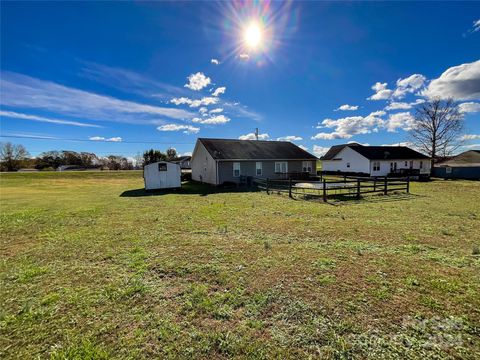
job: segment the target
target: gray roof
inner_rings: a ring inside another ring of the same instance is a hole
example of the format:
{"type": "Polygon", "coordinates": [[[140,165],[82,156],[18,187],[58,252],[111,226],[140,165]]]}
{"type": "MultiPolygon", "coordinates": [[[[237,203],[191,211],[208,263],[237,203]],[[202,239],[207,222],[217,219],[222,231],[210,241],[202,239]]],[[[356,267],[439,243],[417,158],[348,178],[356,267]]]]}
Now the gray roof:
{"type": "Polygon", "coordinates": [[[340,151],[347,147],[349,147],[370,160],[393,160],[416,159],[429,159],[427,156],[405,146],[365,146],[355,143],[345,144],[332,146],[326,154],[320,159],[325,160],[331,160],[335,158],[340,151]]]}
{"type": "Polygon", "coordinates": [[[290,142],[282,141],[243,140],[199,138],[198,141],[202,143],[206,149],[214,159],[219,160],[307,160],[316,160],[318,158],[290,142]]]}
{"type": "Polygon", "coordinates": [[[470,150],[465,152],[464,152],[453,157],[446,161],[437,164],[434,166],[439,167],[480,167],[480,150],[470,150]]]}

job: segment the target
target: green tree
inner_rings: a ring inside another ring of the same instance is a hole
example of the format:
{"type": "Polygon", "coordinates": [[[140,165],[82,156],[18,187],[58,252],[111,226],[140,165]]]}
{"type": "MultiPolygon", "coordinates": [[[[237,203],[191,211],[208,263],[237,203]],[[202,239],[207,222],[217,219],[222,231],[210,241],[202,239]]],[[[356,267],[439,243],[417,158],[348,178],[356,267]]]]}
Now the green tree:
{"type": "Polygon", "coordinates": [[[143,166],[153,163],[161,161],[166,161],[167,159],[167,155],[158,150],[151,149],[146,151],[143,154],[143,166]]]}

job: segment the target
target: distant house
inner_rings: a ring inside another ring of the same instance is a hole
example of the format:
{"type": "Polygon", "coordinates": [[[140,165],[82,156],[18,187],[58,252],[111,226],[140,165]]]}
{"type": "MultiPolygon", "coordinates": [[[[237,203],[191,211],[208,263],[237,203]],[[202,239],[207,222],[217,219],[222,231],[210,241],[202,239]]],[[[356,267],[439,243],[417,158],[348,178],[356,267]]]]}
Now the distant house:
{"type": "Polygon", "coordinates": [[[316,157],[290,142],[276,141],[244,140],[218,139],[198,138],[192,156],[191,164],[192,168],[192,180],[218,185],[228,182],[238,183],[247,178],[256,177],[275,179],[286,179],[290,177],[316,175],[316,157]]]}
{"type": "Polygon", "coordinates": [[[328,173],[356,174],[370,176],[386,176],[405,175],[428,176],[430,173],[430,158],[410,148],[403,146],[366,146],[355,143],[332,146],[327,153],[321,158],[322,162],[322,171],[328,173]]]}
{"type": "Polygon", "coordinates": [[[480,150],[470,150],[455,156],[441,163],[435,164],[433,171],[433,176],[438,177],[452,179],[480,179],[480,150]]]}
{"type": "Polygon", "coordinates": [[[182,170],[185,169],[191,169],[191,156],[181,156],[172,160],[173,163],[179,164],[182,170]]]}

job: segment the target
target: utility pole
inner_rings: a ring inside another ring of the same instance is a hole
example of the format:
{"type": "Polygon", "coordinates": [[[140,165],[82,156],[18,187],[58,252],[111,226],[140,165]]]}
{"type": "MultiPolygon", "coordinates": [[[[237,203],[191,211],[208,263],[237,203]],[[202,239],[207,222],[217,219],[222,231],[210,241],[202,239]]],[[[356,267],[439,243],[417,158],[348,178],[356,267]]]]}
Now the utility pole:
{"type": "Polygon", "coordinates": [[[256,140],[258,140],[259,130],[257,127],[255,130],[255,136],[256,140]]]}

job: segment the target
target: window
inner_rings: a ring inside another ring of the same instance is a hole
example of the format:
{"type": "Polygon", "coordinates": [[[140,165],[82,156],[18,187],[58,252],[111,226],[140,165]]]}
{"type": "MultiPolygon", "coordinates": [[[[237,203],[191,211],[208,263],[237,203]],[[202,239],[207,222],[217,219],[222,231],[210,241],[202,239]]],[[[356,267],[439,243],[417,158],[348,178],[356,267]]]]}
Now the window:
{"type": "Polygon", "coordinates": [[[446,174],[451,174],[452,172],[452,168],[450,167],[446,167],[446,174]]]}
{"type": "Polygon", "coordinates": [[[288,169],[288,167],[287,162],[275,162],[275,173],[287,173],[288,169]]]}
{"type": "Polygon", "coordinates": [[[233,177],[240,177],[240,163],[238,162],[234,162],[233,165],[233,177]]]}
{"type": "Polygon", "coordinates": [[[158,166],[158,171],[167,171],[167,163],[159,163],[158,166]]]}
{"type": "Polygon", "coordinates": [[[312,170],[312,162],[310,161],[303,161],[302,164],[302,171],[305,172],[311,172],[312,170]]]}
{"type": "Polygon", "coordinates": [[[346,167],[349,168],[350,168],[350,164],[351,163],[347,162],[346,167]]]}
{"type": "Polygon", "coordinates": [[[421,160],[419,165],[421,166],[419,166],[421,170],[423,167],[423,160],[422,162],[421,160]]]}
{"type": "Polygon", "coordinates": [[[404,166],[407,167],[408,166],[408,162],[406,161],[405,160],[404,166]]]}
{"type": "Polygon", "coordinates": [[[262,162],[256,162],[256,174],[257,176],[261,176],[262,174],[262,162]]]}
{"type": "Polygon", "coordinates": [[[379,161],[375,161],[374,163],[373,161],[373,171],[380,171],[380,163],[379,161]]]}
{"type": "Polygon", "coordinates": [[[410,169],[413,169],[413,160],[410,160],[410,169]]]}

